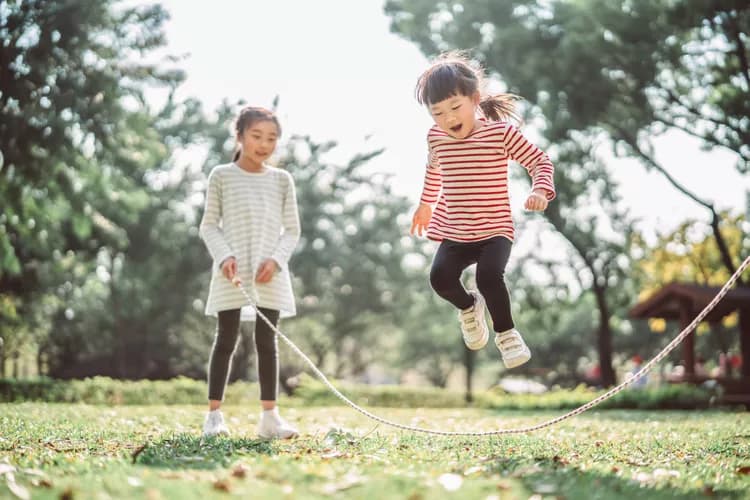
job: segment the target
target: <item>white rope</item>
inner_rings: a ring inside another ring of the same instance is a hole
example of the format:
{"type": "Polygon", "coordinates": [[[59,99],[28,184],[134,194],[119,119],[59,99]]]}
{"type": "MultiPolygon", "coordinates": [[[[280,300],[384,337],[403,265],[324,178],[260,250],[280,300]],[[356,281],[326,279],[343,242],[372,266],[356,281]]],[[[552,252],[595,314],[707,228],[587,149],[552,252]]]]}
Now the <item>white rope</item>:
{"type": "Polygon", "coordinates": [[[524,427],[481,431],[455,432],[430,429],[397,423],[378,416],[357,405],[336,389],[328,379],[306,355],[284,334],[261,313],[245,289],[239,281],[235,281],[235,285],[239,288],[261,319],[295,351],[331,391],[344,402],[355,410],[369,418],[383,424],[404,430],[443,436],[483,436],[528,433],[549,427],[582,413],[619,393],[649,372],[652,368],[680,344],[688,334],[694,330],[697,326],[726,294],[750,263],[748,256],[713,299],[695,318],[690,324],[686,327],[661,351],[630,378],[589,402],[565,414],[538,424],[524,427]]]}

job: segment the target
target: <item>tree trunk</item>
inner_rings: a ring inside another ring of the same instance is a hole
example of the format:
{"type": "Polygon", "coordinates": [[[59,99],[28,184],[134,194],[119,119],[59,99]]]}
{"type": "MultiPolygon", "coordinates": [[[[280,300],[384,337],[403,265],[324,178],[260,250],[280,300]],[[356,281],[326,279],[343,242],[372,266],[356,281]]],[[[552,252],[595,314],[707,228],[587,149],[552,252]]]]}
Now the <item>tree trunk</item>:
{"type": "Polygon", "coordinates": [[[610,313],[606,298],[605,289],[595,284],[594,291],[599,311],[598,346],[598,351],[601,374],[601,383],[603,387],[609,387],[615,385],[616,379],[612,363],[612,333],[610,323],[610,313]]]}
{"type": "Polygon", "coordinates": [[[740,309],[739,314],[740,343],[741,359],[742,359],[741,374],[744,377],[750,377],[750,307],[745,307],[740,309]]]}
{"type": "Polygon", "coordinates": [[[466,386],[465,401],[470,404],[473,400],[472,386],[475,363],[475,357],[476,353],[468,348],[464,344],[464,364],[466,371],[466,386]]]}

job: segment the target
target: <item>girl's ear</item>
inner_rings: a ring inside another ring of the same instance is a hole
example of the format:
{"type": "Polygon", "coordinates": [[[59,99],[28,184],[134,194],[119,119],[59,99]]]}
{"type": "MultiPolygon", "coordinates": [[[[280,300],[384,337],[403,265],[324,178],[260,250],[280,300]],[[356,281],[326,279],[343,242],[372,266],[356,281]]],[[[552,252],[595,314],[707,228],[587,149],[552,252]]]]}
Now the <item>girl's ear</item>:
{"type": "Polygon", "coordinates": [[[481,101],[481,95],[478,89],[472,94],[471,98],[474,105],[477,106],[481,101]]]}

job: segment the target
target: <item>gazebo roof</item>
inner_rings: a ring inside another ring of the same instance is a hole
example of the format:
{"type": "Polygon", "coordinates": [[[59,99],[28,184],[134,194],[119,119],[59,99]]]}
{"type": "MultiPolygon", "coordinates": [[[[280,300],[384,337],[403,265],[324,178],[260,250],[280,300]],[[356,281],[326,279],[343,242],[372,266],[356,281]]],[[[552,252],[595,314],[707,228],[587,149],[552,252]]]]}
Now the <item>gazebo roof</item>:
{"type": "MultiPolygon", "coordinates": [[[[647,299],[633,306],[629,312],[629,317],[642,319],[651,318],[662,318],[670,320],[679,320],[681,307],[684,302],[690,304],[690,314],[694,315],[699,313],[716,295],[720,291],[720,287],[714,287],[685,283],[670,283],[654,293],[647,299]]],[[[712,322],[720,320],[740,308],[750,308],[750,287],[732,288],[727,294],[706,317],[706,321],[712,322]]]]}

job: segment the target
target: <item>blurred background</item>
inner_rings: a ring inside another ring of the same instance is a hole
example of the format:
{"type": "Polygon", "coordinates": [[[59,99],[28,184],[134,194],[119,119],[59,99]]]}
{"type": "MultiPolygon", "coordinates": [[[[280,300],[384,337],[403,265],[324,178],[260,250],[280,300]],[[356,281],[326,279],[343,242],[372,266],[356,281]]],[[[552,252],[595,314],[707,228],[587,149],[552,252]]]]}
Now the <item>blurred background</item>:
{"type": "MultiPolygon", "coordinates": [[[[280,326],[331,377],[359,383],[443,387],[471,393],[499,385],[507,391],[543,391],[553,387],[608,387],[624,379],[667,344],[704,305],[750,253],[750,6],[742,1],[481,0],[436,2],[429,0],[274,2],[216,0],[212,2],[75,0],[1,1],[0,7],[0,376],[6,380],[106,378],[129,379],[204,378],[216,321],[203,315],[211,259],[197,233],[209,169],[229,161],[234,144],[229,122],[244,103],[276,109],[284,132],[273,161],[296,178],[303,236],[290,264],[300,313],[280,326]],[[421,189],[430,116],[413,98],[414,83],[433,56],[450,49],[464,49],[487,69],[492,91],[510,91],[523,96],[524,133],[551,154],[559,196],[543,216],[520,209],[530,184],[523,168],[515,166],[511,191],[518,233],[508,270],[515,320],[534,356],[509,379],[494,347],[473,354],[463,347],[454,309],[431,292],[427,275],[436,244],[407,235],[421,189]]],[[[738,287],[716,313],[644,381],[647,385],[684,381],[750,388],[750,273],[745,273],[738,287]]],[[[256,374],[251,329],[245,324],[230,380],[254,381],[256,374]]],[[[282,381],[289,393],[306,368],[282,343],[282,381]]]]}

